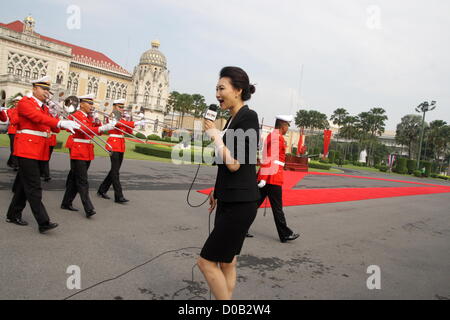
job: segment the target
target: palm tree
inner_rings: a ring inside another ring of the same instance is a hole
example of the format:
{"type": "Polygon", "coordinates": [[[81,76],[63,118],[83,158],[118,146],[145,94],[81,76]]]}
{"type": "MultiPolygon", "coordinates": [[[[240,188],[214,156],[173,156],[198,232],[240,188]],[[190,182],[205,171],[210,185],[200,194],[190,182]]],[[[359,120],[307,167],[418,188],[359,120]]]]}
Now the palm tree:
{"type": "Polygon", "coordinates": [[[365,140],[369,147],[369,151],[368,162],[371,158],[373,153],[373,144],[376,138],[376,136],[380,136],[385,130],[385,122],[389,118],[385,115],[386,111],[382,108],[373,108],[368,112],[364,112],[359,114],[360,122],[360,127],[364,134],[362,138],[365,140]]]}
{"type": "Polygon", "coordinates": [[[341,128],[344,123],[345,118],[348,117],[349,114],[346,109],[342,108],[337,108],[333,113],[330,118],[331,121],[333,121],[333,124],[338,126],[337,144],[339,147],[339,138],[341,134],[341,128]]]}

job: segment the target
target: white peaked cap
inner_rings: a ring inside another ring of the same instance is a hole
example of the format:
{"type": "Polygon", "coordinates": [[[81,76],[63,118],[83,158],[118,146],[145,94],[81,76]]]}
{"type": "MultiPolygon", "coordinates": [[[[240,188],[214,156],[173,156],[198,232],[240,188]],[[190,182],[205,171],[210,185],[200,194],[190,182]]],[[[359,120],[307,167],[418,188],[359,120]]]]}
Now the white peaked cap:
{"type": "Polygon", "coordinates": [[[89,95],[80,96],[79,99],[82,100],[94,100],[95,96],[94,98],[94,94],[87,94],[89,95]]]}
{"type": "Polygon", "coordinates": [[[291,115],[280,115],[276,116],[277,121],[278,120],[281,120],[289,123],[293,121],[294,119],[295,118],[291,115]]]}
{"type": "Polygon", "coordinates": [[[33,80],[31,82],[32,84],[43,83],[50,83],[50,76],[45,76],[39,79],[33,80]]]}
{"type": "Polygon", "coordinates": [[[113,105],[120,104],[125,104],[125,99],[117,99],[119,100],[114,100],[113,105]]]}

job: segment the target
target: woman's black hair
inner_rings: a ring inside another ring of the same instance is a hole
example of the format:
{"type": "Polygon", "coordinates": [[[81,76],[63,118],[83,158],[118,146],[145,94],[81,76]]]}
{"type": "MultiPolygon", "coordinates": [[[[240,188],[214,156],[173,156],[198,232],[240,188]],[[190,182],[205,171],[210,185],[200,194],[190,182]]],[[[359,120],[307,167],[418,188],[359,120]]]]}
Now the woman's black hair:
{"type": "Polygon", "coordinates": [[[251,99],[251,95],[255,93],[256,89],[254,85],[250,84],[249,78],[246,72],[242,69],[238,67],[229,66],[223,68],[220,73],[220,78],[226,77],[230,79],[232,86],[237,89],[242,89],[241,97],[243,101],[247,101],[251,99]]]}

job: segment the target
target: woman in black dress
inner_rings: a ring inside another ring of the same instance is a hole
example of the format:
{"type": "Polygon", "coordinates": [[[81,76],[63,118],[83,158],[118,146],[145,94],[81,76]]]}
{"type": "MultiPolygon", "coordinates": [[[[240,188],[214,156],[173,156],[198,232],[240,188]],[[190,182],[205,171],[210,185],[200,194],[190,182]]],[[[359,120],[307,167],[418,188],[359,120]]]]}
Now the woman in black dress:
{"type": "Polygon", "coordinates": [[[210,214],[217,206],[214,229],[204,245],[197,264],[205,277],[214,295],[217,300],[231,300],[236,283],[236,273],[237,257],[240,253],[248,230],[256,217],[259,194],[256,177],[256,160],[259,137],[259,125],[257,113],[249,109],[244,102],[250,99],[255,90],[254,86],[250,84],[248,76],[244,70],[236,67],[226,67],[221,70],[219,82],[216,89],[216,95],[222,110],[229,110],[231,117],[228,121],[224,133],[220,132],[212,121],[205,120],[204,129],[215,143],[218,168],[215,190],[210,195],[210,214]]]}

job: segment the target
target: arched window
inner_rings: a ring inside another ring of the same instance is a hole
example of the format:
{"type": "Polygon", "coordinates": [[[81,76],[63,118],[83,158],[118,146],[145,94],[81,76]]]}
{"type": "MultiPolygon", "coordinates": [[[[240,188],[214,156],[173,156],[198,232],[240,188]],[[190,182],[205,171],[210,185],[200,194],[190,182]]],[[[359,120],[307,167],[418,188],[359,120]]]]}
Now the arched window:
{"type": "Polygon", "coordinates": [[[123,93],[123,94],[122,98],[125,99],[126,99],[127,93],[126,89],[123,93]]]}
{"type": "Polygon", "coordinates": [[[69,78],[68,82],[67,83],[67,90],[70,92],[72,85],[72,79],[69,78]]]}
{"type": "Polygon", "coordinates": [[[18,76],[22,76],[23,71],[21,66],[19,66],[16,70],[16,75],[18,76]]]}
{"type": "Polygon", "coordinates": [[[39,73],[38,69],[33,69],[33,73],[32,78],[33,80],[37,80],[38,78],[39,73]]]}
{"type": "Polygon", "coordinates": [[[111,95],[111,88],[112,87],[108,86],[106,94],[106,99],[109,99],[111,95]]]}
{"type": "Polygon", "coordinates": [[[121,89],[119,89],[117,93],[117,98],[120,99],[122,95],[121,89]]]}
{"type": "Polygon", "coordinates": [[[93,83],[89,82],[88,87],[87,94],[91,94],[92,92],[93,86],[92,88],[92,84],[93,83]]]}
{"type": "Polygon", "coordinates": [[[98,92],[98,85],[96,82],[94,85],[94,90],[93,88],[94,92],[93,92],[95,96],[95,98],[97,98],[98,92]]]}
{"type": "Polygon", "coordinates": [[[78,91],[78,80],[75,80],[73,86],[73,90],[72,94],[75,95],[77,95],[78,91]]]}
{"type": "Polygon", "coordinates": [[[61,72],[59,72],[58,76],[57,74],[57,78],[56,80],[57,84],[62,84],[63,82],[63,73],[61,72]]]}
{"type": "Polygon", "coordinates": [[[149,92],[146,92],[144,96],[144,100],[143,102],[145,106],[147,106],[149,101],[149,92]]]}
{"type": "Polygon", "coordinates": [[[14,74],[14,66],[11,64],[9,64],[8,67],[8,73],[10,74],[14,74]]]}

